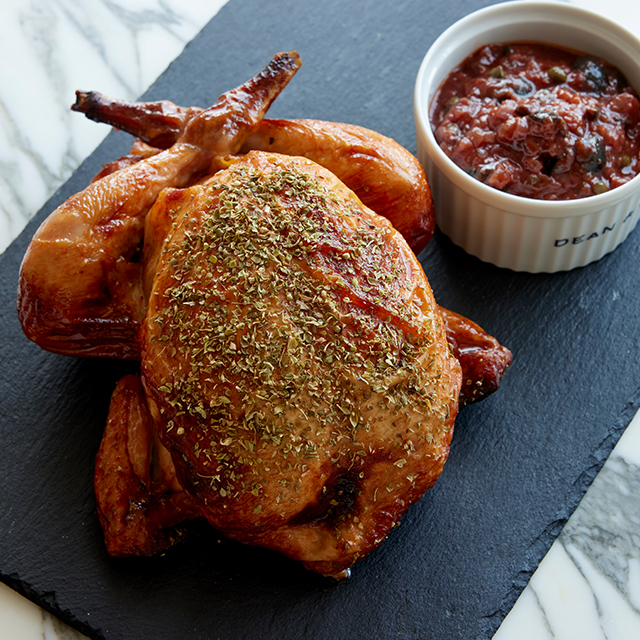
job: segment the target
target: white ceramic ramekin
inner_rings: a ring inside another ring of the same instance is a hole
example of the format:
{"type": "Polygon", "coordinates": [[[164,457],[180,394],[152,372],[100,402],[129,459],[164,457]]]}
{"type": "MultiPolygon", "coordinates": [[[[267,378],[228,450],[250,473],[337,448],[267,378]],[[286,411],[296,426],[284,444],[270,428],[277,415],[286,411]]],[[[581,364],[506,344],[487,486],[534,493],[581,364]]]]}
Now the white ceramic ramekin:
{"type": "Polygon", "coordinates": [[[429,108],[433,95],[450,71],[484,44],[523,41],[545,42],[601,57],[620,69],[634,88],[640,91],[640,40],[619,25],[592,12],[558,2],[519,0],[488,7],[467,16],[450,27],[432,45],[422,63],[416,81],[414,107],[417,132],[418,157],[426,170],[434,197],[437,223],[442,231],[469,253],[487,262],[517,271],[552,272],[567,270],[596,261],[617,247],[635,227],[640,215],[640,176],[606,193],[576,200],[544,201],[510,195],[488,186],[469,176],[449,159],[436,143],[429,120],[429,108]]]}

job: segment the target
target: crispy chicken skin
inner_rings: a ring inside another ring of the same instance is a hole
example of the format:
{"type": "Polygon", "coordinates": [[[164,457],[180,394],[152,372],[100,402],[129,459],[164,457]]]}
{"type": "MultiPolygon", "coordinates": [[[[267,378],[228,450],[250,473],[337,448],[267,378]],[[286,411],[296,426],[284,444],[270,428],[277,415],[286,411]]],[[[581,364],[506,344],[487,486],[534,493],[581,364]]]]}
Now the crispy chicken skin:
{"type": "Polygon", "coordinates": [[[96,463],[95,494],[108,552],[114,556],[151,555],[181,539],[182,523],[202,518],[237,541],[278,550],[322,575],[344,577],[354,562],[377,547],[404,513],[437,479],[447,457],[458,407],[496,390],[512,354],[470,320],[438,307],[415,253],[433,234],[432,202],[425,177],[414,157],[386,137],[355,126],[307,120],[264,121],[267,108],[301,65],[298,55],[278,54],[254,79],[224,94],[210,109],[183,109],[164,102],[140,109],[140,103],[78,103],[99,120],[125,123],[140,136],[128,155],[105,166],[88,187],[65,202],[40,226],[22,262],[17,310],[26,335],[42,347],[59,354],[140,360],[140,374],[125,376],[116,386],[96,463]]]}
{"type": "Polygon", "coordinates": [[[177,480],[171,456],[158,440],[154,424],[149,412],[139,376],[130,374],[119,381],[112,396],[107,424],[96,460],[94,483],[98,515],[103,528],[107,552],[114,557],[137,555],[148,556],[162,551],[171,546],[181,537],[181,532],[174,527],[183,522],[202,517],[199,506],[185,493],[177,480]]]}
{"type": "Polygon", "coordinates": [[[436,481],[446,460],[458,406],[462,370],[448,347],[441,317],[420,264],[400,234],[387,221],[371,212],[331,173],[309,160],[253,151],[201,185],[187,189],[158,264],[142,334],[142,375],[149,405],[163,443],[171,452],[180,482],[215,528],[236,540],[279,550],[323,575],[339,576],[383,540],[406,509],[436,481]]]}

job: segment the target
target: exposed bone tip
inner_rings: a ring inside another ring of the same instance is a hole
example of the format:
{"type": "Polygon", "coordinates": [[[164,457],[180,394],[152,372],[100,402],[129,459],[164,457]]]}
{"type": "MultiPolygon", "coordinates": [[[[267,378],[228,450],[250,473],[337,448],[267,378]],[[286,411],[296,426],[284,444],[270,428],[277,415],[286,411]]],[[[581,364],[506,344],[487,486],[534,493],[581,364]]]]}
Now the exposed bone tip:
{"type": "Polygon", "coordinates": [[[87,111],[89,100],[90,102],[92,92],[77,90],[75,92],[76,100],[71,106],[71,110],[74,111],[83,113],[87,111]]]}
{"type": "Polygon", "coordinates": [[[296,50],[285,52],[281,52],[277,54],[273,57],[272,62],[273,63],[287,67],[298,69],[302,64],[301,58],[296,50]]]}

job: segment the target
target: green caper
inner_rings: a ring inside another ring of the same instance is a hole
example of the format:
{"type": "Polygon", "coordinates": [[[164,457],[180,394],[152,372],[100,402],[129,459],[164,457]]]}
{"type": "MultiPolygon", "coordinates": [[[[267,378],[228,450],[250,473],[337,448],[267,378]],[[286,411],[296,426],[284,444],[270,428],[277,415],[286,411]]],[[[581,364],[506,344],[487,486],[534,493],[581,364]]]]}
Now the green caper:
{"type": "Polygon", "coordinates": [[[603,182],[598,182],[593,185],[593,191],[595,195],[601,194],[606,192],[610,189],[609,188],[607,184],[603,182]]]}
{"type": "Polygon", "coordinates": [[[562,83],[567,80],[567,76],[565,71],[561,67],[555,66],[548,70],[548,76],[551,81],[555,83],[562,83]]]}
{"type": "Polygon", "coordinates": [[[495,78],[500,79],[504,79],[505,77],[505,73],[503,68],[500,64],[490,70],[488,73],[489,76],[495,78]]]}
{"type": "Polygon", "coordinates": [[[622,167],[626,167],[630,165],[632,161],[631,157],[627,155],[623,155],[620,160],[621,164],[622,167]]]}
{"type": "Polygon", "coordinates": [[[449,109],[457,103],[460,99],[460,97],[454,95],[449,99],[445,105],[445,109],[447,110],[449,109]]]}

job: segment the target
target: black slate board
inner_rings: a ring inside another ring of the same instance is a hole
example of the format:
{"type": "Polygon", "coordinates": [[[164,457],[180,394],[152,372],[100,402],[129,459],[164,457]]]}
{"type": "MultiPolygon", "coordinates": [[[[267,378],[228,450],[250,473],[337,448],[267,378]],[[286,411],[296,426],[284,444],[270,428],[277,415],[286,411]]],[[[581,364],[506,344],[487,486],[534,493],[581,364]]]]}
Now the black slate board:
{"type": "MultiPolygon", "coordinates": [[[[127,149],[129,139],[113,133],[55,196],[0,259],[0,336],[2,341],[0,449],[0,573],[3,581],[90,636],[125,640],[240,639],[489,638],[502,620],[637,409],[640,397],[640,290],[635,285],[640,239],[637,231],[614,253],[590,267],[556,275],[518,274],[478,262],[438,234],[420,258],[440,303],[473,318],[512,349],[516,358],[499,392],[480,404],[465,408],[458,419],[451,455],[440,481],[410,510],[382,547],[357,565],[350,580],[338,584],[311,574],[279,554],[235,544],[208,530],[200,531],[189,544],[156,559],[115,561],[106,557],[94,511],[91,475],[111,390],[126,365],[116,362],[76,360],[45,353],[23,338],[14,310],[18,265],[34,229],[55,206],[84,186],[100,165],[127,149]]],[[[325,2],[231,0],[145,95],[150,99],[169,98],[180,104],[207,106],[222,92],[249,78],[277,51],[297,48],[304,66],[273,107],[272,116],[318,118],[356,123],[381,131],[415,151],[412,105],[413,80],[428,46],[447,25],[487,3],[471,0],[437,3],[433,0],[332,0],[325,2]]]]}

